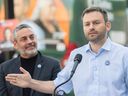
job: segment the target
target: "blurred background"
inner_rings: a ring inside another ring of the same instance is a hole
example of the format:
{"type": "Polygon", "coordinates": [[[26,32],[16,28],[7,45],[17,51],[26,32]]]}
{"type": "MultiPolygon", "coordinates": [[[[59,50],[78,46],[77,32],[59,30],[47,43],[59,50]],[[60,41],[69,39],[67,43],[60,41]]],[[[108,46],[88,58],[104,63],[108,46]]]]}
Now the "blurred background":
{"type": "Polygon", "coordinates": [[[16,56],[16,52],[14,51],[13,46],[11,40],[13,38],[12,35],[13,31],[16,26],[20,24],[25,23],[31,26],[35,32],[37,36],[38,40],[38,48],[42,53],[59,59],[63,68],[65,65],[67,60],[70,53],[73,49],[81,46],[87,43],[87,41],[85,37],[84,37],[81,18],[82,11],[86,8],[90,6],[99,6],[107,10],[108,11],[109,19],[112,23],[112,28],[110,34],[109,34],[112,40],[116,42],[120,43],[126,46],[128,45],[128,28],[128,0],[0,0],[0,58],[1,56],[0,62],[2,62],[8,59],[13,58],[16,56]]]}
{"type": "MultiPolygon", "coordinates": [[[[84,36],[82,25],[81,17],[82,11],[86,8],[90,6],[99,6],[107,10],[108,11],[109,19],[112,23],[112,28],[110,32],[109,33],[111,39],[116,42],[122,44],[126,46],[128,45],[128,0],[0,0],[0,63],[1,63],[11,58],[16,58],[17,54],[13,48],[12,42],[11,41],[13,37],[12,36],[13,31],[16,26],[20,24],[25,23],[31,26],[35,32],[37,36],[38,40],[38,50],[40,50],[43,54],[47,55],[52,56],[59,59],[61,63],[60,62],[62,69],[65,65],[69,55],[72,50],[85,44],[88,42],[84,36]]],[[[71,92],[70,96],[74,94],[72,93],[71,92]]]]}

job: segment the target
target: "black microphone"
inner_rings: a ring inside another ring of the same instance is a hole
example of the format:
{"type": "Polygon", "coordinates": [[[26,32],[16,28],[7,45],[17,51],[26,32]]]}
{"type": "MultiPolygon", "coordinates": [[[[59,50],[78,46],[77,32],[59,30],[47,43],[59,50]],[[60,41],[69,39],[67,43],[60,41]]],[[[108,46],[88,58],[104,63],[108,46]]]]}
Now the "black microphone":
{"type": "Polygon", "coordinates": [[[82,55],[81,54],[77,54],[74,59],[74,65],[72,69],[70,77],[72,77],[75,72],[76,69],[78,65],[81,61],[82,59],[82,55]]]}
{"type": "Polygon", "coordinates": [[[56,87],[54,90],[53,96],[64,96],[65,94],[66,93],[62,90],[57,91],[59,92],[56,92],[57,88],[58,88],[69,81],[72,77],[73,76],[78,65],[81,61],[82,59],[82,55],[81,54],[77,54],[74,59],[74,65],[71,72],[69,79],[68,79],[64,82],[60,84],[57,86],[56,87]],[[56,95],[56,93],[58,94],[60,95],[56,95]],[[60,92],[61,94],[58,93],[60,92]]]}

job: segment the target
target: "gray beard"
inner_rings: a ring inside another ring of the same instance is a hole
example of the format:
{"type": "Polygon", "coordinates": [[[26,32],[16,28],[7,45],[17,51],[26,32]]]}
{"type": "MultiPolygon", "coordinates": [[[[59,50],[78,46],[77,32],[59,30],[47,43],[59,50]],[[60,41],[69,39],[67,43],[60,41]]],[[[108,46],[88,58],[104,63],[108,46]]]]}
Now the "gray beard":
{"type": "Polygon", "coordinates": [[[19,51],[21,55],[26,55],[24,54],[31,56],[32,56],[36,55],[38,51],[37,51],[36,47],[35,49],[28,51],[20,51],[22,50],[19,51]]]}

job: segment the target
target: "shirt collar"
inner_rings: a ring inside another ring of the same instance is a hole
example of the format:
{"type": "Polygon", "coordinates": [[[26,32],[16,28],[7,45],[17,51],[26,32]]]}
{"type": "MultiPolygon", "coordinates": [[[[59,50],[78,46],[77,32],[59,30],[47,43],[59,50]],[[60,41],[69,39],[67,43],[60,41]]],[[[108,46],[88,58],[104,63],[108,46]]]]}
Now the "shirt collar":
{"type": "MultiPolygon", "coordinates": [[[[104,50],[109,51],[111,47],[111,42],[112,42],[109,37],[104,44],[100,49],[104,50]]],[[[91,51],[90,44],[88,43],[85,50],[87,53],[87,51],[91,51]]]]}
{"type": "Polygon", "coordinates": [[[111,48],[111,44],[112,42],[109,37],[101,48],[107,51],[109,51],[111,48]]]}

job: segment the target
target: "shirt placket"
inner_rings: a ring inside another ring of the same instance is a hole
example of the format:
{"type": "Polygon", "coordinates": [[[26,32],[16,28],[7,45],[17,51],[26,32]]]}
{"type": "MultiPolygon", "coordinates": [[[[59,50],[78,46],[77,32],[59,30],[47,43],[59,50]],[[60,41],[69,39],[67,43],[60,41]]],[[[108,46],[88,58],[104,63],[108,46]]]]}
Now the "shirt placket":
{"type": "Polygon", "coordinates": [[[94,88],[94,94],[93,92],[94,95],[92,96],[99,96],[99,74],[100,76],[99,69],[99,65],[97,61],[96,56],[95,56],[93,60],[94,61],[93,66],[93,78],[94,82],[93,80],[94,88]]]}

